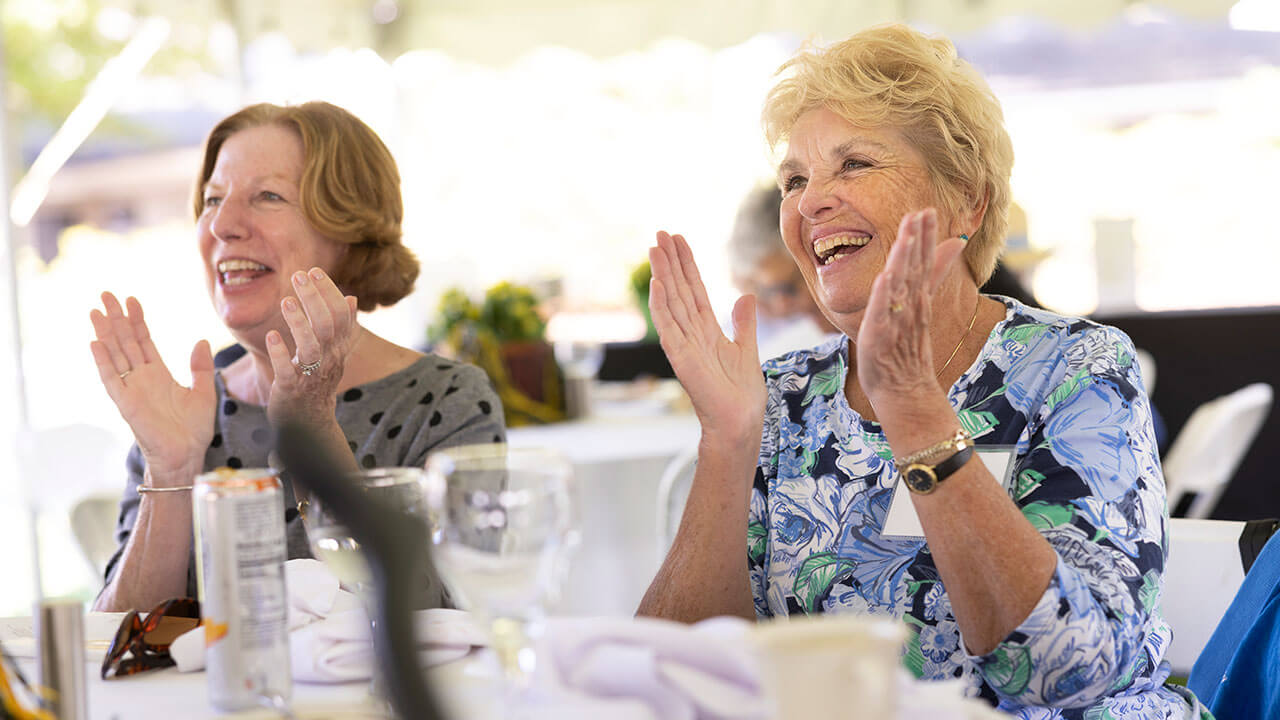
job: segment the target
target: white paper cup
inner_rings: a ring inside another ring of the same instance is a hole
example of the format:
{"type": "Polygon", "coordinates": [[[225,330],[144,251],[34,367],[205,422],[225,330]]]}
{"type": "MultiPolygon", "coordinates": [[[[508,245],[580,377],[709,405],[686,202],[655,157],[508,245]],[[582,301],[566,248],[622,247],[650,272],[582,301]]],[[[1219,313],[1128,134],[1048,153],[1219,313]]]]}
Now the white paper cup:
{"type": "Polygon", "coordinates": [[[897,715],[897,668],[907,631],[901,621],[851,615],[822,614],[775,620],[757,626],[752,633],[764,687],[774,706],[776,719],[837,718],[844,720],[890,720],[897,715]]]}

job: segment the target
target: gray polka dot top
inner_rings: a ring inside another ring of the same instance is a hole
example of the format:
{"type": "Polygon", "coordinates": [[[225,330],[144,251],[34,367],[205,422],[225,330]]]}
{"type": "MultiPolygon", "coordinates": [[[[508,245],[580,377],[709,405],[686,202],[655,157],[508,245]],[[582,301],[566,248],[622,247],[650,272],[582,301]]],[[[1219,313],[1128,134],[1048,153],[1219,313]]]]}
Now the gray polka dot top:
{"type": "MultiPolygon", "coordinates": [[[[452,446],[505,441],[502,406],[486,374],[477,367],[428,354],[406,368],[376,381],[340,392],[336,405],[336,418],[360,467],[422,467],[431,451],[452,446]]],[[[218,401],[213,439],[204,459],[205,472],[219,467],[268,467],[272,435],[264,406],[252,405],[229,397],[220,371],[215,377],[218,401]]],[[[117,551],[107,565],[105,579],[109,584],[137,518],[140,498],[137,489],[144,476],[144,464],[136,443],[127,457],[128,482],[122,497],[116,531],[117,551]]],[[[312,556],[290,484],[285,481],[283,511],[286,517],[289,559],[312,556]]],[[[188,567],[188,596],[196,596],[194,551],[188,567]]]]}

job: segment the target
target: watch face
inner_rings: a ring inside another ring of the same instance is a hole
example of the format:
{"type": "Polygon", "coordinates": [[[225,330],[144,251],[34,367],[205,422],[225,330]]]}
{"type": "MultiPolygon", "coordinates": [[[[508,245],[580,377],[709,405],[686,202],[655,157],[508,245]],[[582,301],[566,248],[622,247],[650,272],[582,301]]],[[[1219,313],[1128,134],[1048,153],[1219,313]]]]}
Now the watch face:
{"type": "Polygon", "coordinates": [[[917,465],[913,465],[908,468],[904,474],[904,478],[910,490],[919,493],[928,493],[935,489],[936,485],[936,476],[932,469],[926,466],[917,465]]]}

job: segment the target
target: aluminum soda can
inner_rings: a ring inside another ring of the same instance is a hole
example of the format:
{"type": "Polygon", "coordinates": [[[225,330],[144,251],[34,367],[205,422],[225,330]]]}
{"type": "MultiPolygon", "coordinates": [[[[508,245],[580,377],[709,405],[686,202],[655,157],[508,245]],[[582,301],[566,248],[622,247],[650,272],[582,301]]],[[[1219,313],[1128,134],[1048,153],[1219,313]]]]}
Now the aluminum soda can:
{"type": "Polygon", "coordinates": [[[276,471],[269,468],[247,469],[222,468],[197,476],[193,490],[193,513],[197,548],[197,584],[205,634],[208,693],[212,707],[222,711],[235,711],[263,705],[279,706],[290,699],[292,686],[287,628],[287,601],[284,566],[287,555],[282,487],[276,471]]]}

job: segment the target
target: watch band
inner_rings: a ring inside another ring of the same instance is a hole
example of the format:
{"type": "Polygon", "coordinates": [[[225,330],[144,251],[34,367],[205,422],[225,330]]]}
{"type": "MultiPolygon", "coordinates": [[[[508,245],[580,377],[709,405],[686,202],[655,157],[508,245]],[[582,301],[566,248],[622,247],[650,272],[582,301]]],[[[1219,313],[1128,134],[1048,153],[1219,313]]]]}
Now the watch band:
{"type": "Polygon", "coordinates": [[[913,463],[901,471],[901,476],[910,491],[919,494],[928,494],[936,490],[938,485],[963,466],[972,458],[974,452],[972,444],[964,444],[959,450],[940,462],[934,465],[919,463],[913,463]]]}
{"type": "Polygon", "coordinates": [[[963,448],[965,441],[971,440],[971,435],[962,426],[950,437],[936,444],[910,454],[897,460],[897,466],[904,467],[922,461],[949,449],[957,451],[963,448]]]}

